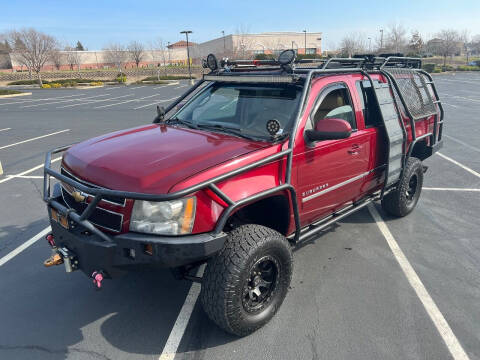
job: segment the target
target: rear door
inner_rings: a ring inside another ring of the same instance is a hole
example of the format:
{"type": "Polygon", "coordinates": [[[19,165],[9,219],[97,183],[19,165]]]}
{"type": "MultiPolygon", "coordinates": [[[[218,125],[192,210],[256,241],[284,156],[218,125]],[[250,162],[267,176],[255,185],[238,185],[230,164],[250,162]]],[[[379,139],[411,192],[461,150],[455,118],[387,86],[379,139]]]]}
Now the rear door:
{"type": "Polygon", "coordinates": [[[313,128],[317,122],[329,117],[341,118],[349,122],[352,127],[352,134],[348,139],[327,140],[310,143],[306,140],[296,149],[298,162],[297,171],[298,195],[302,224],[309,223],[345,206],[360,194],[362,183],[369,170],[370,134],[365,132],[363,122],[357,121],[355,103],[352,99],[352,89],[349,83],[332,80],[331,83],[327,81],[320,90],[311,94],[316,98],[305,125],[305,130],[313,128]]]}

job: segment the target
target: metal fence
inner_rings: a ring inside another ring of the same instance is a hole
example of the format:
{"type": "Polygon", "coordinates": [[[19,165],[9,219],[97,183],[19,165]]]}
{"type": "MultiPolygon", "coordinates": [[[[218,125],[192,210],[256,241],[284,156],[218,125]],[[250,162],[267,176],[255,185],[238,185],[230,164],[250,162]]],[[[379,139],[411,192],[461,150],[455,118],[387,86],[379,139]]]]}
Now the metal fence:
{"type": "MultiPolygon", "coordinates": [[[[63,79],[72,79],[76,78],[85,79],[96,79],[111,80],[115,78],[119,72],[117,69],[107,69],[105,70],[54,71],[49,71],[41,72],[41,77],[46,80],[63,79]]],[[[188,67],[180,66],[169,66],[167,67],[128,69],[122,69],[122,73],[126,74],[129,77],[141,78],[160,75],[160,76],[171,75],[188,75],[188,67]]],[[[36,79],[36,74],[31,74],[31,76],[27,70],[22,72],[0,72],[0,81],[12,81],[36,79]]],[[[202,67],[196,66],[192,66],[191,69],[192,75],[198,76],[206,72],[202,67]]]]}

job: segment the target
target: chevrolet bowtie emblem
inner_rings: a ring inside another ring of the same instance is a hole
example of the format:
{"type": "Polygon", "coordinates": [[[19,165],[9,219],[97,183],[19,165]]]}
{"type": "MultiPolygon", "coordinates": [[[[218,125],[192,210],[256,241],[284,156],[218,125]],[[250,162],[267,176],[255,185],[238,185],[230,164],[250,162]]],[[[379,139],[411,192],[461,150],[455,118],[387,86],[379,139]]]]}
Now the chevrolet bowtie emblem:
{"type": "Polygon", "coordinates": [[[72,196],[76,202],[84,202],[86,198],[86,196],[82,193],[78,191],[74,191],[72,194],[72,196]]]}

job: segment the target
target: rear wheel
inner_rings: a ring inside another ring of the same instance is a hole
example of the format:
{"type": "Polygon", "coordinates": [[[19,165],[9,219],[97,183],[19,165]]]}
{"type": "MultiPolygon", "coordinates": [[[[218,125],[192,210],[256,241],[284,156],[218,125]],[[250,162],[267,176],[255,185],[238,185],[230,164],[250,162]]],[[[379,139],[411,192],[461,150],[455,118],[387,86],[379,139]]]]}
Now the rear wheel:
{"type": "Polygon", "coordinates": [[[200,296],[203,307],[210,319],[227,332],[240,336],[248,335],[267,323],[274,315],[284,300],[290,283],[293,265],[290,245],[284,236],[269,228],[258,225],[244,225],[235,229],[230,233],[225,245],[218,255],[209,261],[203,277],[202,291],[200,296]]]}
{"type": "Polygon", "coordinates": [[[385,195],[382,201],[382,208],[388,213],[395,216],[402,217],[410,213],[415,207],[419,199],[423,183],[423,170],[422,163],[418,158],[410,157],[408,160],[402,176],[396,189],[385,195]]]}

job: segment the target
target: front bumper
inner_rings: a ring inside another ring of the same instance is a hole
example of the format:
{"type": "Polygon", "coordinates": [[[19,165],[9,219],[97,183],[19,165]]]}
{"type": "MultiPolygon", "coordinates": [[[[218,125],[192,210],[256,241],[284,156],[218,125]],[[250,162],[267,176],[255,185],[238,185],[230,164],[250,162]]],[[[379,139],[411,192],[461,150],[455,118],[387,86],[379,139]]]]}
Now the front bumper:
{"type": "Polygon", "coordinates": [[[90,277],[93,272],[101,270],[109,277],[115,277],[135,268],[147,266],[167,267],[171,268],[189,264],[204,260],[214,255],[222,248],[226,238],[226,233],[215,235],[207,233],[184,236],[168,237],[134,233],[128,233],[112,236],[112,242],[105,241],[97,235],[89,232],[80,226],[76,226],[68,230],[49,217],[56,246],[60,248],[66,248],[74,253],[80,269],[90,277]],[[145,253],[146,245],[151,245],[152,254],[145,253]]]}

